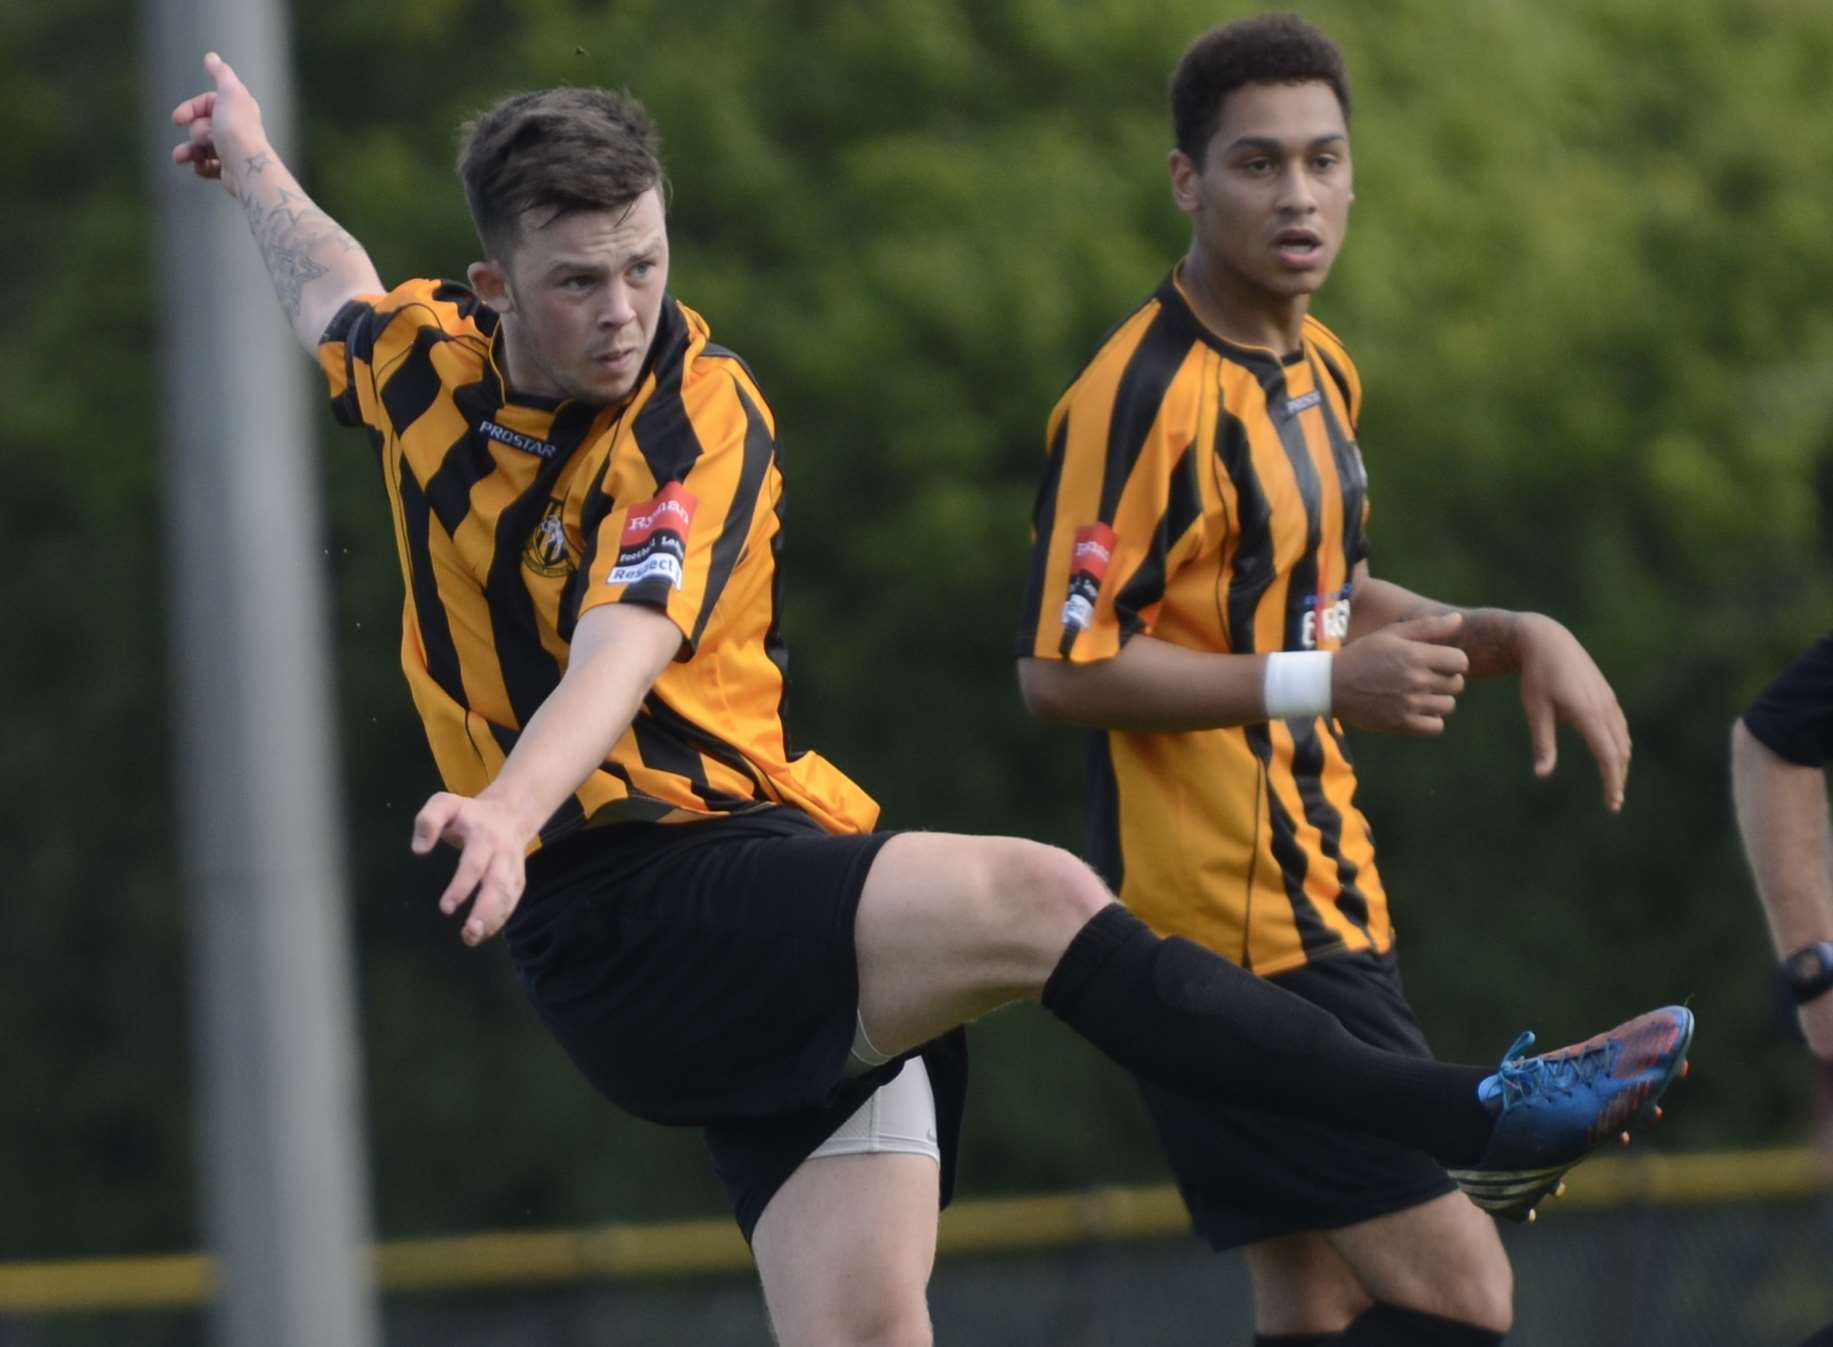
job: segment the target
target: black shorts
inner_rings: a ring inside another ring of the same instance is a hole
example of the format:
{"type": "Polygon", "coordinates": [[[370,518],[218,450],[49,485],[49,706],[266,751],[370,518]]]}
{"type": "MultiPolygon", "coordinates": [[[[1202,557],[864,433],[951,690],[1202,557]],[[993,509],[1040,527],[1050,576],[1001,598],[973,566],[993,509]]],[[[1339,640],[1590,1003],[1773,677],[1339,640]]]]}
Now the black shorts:
{"type": "MultiPolygon", "coordinates": [[[[703,1127],[714,1165],[747,1240],[767,1203],[791,1172],[901,1066],[902,1058],[855,1078],[845,1075],[859,1008],[854,916],[870,865],[891,834],[831,835],[793,808],[774,809],[689,824],[628,824],[580,834],[530,858],[528,888],[504,934],[519,977],[543,1022],[595,1089],[629,1112],[652,1122],[703,1127]]],[[[935,1093],[944,1203],[951,1191],[966,1079],[965,1035],[957,1031],[920,1050],[935,1093]]]]}
{"type": "MultiPolygon", "coordinates": [[[[1341,1228],[1427,1202],[1454,1190],[1446,1171],[1429,1155],[1378,1138],[1246,1109],[1194,1101],[1139,1082],[1197,1232],[1220,1250],[1301,1231],[1341,1228]]],[[[1374,1046],[1421,1057],[1431,1056],[1424,1034],[1405,999],[1395,956],[1354,953],[1329,958],[1267,979],[1332,1012],[1354,1036],[1374,1046]]]]}

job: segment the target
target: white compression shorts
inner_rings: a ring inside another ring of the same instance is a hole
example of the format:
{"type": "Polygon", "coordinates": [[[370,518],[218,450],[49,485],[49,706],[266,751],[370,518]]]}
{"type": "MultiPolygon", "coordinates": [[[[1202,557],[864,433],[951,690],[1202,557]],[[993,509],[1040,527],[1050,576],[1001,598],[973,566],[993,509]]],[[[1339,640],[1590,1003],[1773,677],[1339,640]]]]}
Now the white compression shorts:
{"type": "Polygon", "coordinates": [[[810,1157],[880,1153],[901,1153],[925,1155],[940,1164],[934,1097],[927,1072],[920,1057],[909,1058],[897,1076],[877,1089],[827,1140],[810,1153],[810,1157]]]}
{"type": "MultiPolygon", "coordinates": [[[[911,1057],[897,1075],[876,1090],[827,1140],[810,1153],[810,1157],[879,1153],[901,1153],[925,1155],[940,1164],[933,1090],[921,1058],[911,1057]]],[[[855,1076],[889,1059],[866,1036],[862,1019],[857,1025],[848,1073],[855,1076]]]]}

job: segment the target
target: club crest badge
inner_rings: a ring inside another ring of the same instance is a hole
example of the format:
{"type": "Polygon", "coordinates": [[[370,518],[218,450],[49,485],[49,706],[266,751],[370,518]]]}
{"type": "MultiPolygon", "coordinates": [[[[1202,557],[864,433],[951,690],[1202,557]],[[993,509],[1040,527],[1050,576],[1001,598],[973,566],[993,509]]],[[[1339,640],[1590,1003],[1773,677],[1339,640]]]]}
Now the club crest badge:
{"type": "Polygon", "coordinates": [[[536,574],[548,578],[563,578],[573,573],[577,562],[565,531],[562,500],[551,498],[541,520],[529,538],[524,550],[523,565],[536,574]]]}

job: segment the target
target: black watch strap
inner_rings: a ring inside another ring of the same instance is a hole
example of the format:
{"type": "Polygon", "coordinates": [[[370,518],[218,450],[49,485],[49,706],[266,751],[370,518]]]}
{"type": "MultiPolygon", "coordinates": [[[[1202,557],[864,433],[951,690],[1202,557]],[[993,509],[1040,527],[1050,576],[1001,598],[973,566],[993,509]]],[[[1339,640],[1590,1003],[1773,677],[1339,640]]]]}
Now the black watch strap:
{"type": "Polygon", "coordinates": [[[1782,961],[1783,981],[1796,1005],[1803,1005],[1833,990],[1833,941],[1824,941],[1798,949],[1782,961]]]}

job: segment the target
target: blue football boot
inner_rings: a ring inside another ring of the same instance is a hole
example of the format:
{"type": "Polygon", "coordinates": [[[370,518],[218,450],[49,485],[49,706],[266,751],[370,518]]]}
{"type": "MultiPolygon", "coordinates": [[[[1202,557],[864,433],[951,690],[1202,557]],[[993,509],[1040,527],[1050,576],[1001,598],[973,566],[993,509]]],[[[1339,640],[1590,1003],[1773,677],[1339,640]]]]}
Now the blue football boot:
{"type": "Polygon", "coordinates": [[[1478,1097],[1495,1119],[1491,1140],[1482,1159],[1470,1168],[1449,1171],[1455,1183],[1483,1210],[1518,1221],[1533,1220],[1535,1205],[1549,1192],[1561,1187],[1561,1176],[1608,1136],[1619,1135],[1627,1142],[1629,1128],[1659,1115],[1658,1103],[1671,1083],[1687,1073],[1686,1054],[1694,1032],[1694,1017],[1687,1008],[1673,1005],[1638,1017],[1585,1042],[1533,1057],[1524,1056],[1535,1037],[1524,1031],[1504,1056],[1497,1072],[1479,1085],[1478,1097]]]}

